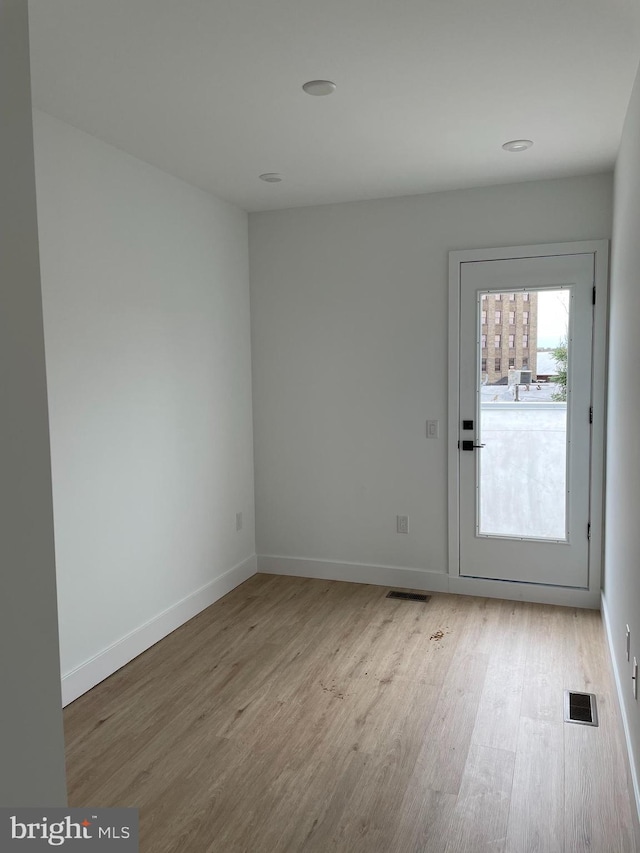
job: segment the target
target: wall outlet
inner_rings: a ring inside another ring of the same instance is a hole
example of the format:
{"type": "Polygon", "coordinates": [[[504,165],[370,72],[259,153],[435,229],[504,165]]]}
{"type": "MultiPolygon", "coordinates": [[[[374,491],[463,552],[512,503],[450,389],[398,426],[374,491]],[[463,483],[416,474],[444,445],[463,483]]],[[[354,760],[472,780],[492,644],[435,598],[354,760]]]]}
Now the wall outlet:
{"type": "Polygon", "coordinates": [[[626,625],[626,657],[628,662],[630,659],[630,647],[631,643],[630,638],[630,629],[629,625],[626,625]]]}
{"type": "Polygon", "coordinates": [[[237,512],[236,515],[236,531],[241,531],[242,529],[243,523],[243,519],[242,512],[237,512]]]}
{"type": "Polygon", "coordinates": [[[397,515],[397,533],[408,534],[409,532],[409,517],[405,515],[397,515]]]}
{"type": "Polygon", "coordinates": [[[633,660],[632,673],[632,686],[634,698],[637,700],[638,696],[638,667],[637,660],[634,656],[633,660]]]}
{"type": "Polygon", "coordinates": [[[426,425],[426,434],[427,438],[439,438],[439,420],[427,420],[426,425]]]}

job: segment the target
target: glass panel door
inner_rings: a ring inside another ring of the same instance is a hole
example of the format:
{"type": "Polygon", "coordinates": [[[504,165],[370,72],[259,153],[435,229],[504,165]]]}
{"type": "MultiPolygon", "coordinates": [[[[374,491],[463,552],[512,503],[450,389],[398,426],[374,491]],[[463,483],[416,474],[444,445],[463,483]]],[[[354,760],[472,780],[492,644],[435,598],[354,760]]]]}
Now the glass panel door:
{"type": "Polygon", "coordinates": [[[567,411],[571,306],[571,287],[519,291],[486,291],[478,294],[478,409],[479,439],[484,448],[477,456],[478,476],[477,535],[567,541],[568,454],[567,411]]]}
{"type": "Polygon", "coordinates": [[[463,262],[460,274],[459,465],[460,576],[588,588],[589,556],[588,538],[591,429],[589,415],[591,396],[593,254],[463,262]]]}

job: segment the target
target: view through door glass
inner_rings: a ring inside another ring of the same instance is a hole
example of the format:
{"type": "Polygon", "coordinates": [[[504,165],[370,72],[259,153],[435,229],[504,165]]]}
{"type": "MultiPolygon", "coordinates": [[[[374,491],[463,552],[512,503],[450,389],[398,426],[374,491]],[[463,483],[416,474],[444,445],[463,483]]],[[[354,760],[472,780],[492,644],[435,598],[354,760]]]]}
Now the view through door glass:
{"type": "Polygon", "coordinates": [[[478,293],[478,363],[479,441],[485,446],[477,456],[477,535],[567,541],[568,436],[567,427],[567,407],[570,348],[571,287],[478,293]]]}

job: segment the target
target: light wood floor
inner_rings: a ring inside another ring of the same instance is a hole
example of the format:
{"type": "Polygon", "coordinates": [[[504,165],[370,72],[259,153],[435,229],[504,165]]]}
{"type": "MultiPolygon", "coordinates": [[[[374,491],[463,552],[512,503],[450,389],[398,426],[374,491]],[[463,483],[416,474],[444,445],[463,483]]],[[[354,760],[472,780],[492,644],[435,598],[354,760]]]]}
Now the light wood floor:
{"type": "Polygon", "coordinates": [[[142,853],[279,853],[342,851],[349,853],[454,853],[560,851],[567,853],[629,853],[636,850],[620,724],[600,618],[598,612],[477,598],[437,594],[426,604],[385,599],[386,588],[335,582],[257,575],[65,709],[70,806],[139,806],[142,853]],[[563,723],[563,690],[567,688],[597,693],[600,724],[598,728],[563,723]]]}

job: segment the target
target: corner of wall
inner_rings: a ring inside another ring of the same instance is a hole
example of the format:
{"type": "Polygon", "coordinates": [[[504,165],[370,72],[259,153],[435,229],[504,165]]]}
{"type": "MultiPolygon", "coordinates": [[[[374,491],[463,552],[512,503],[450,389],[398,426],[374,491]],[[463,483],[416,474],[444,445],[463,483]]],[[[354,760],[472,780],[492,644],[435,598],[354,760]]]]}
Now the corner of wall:
{"type": "Polygon", "coordinates": [[[626,707],[623,696],[622,683],[614,652],[614,646],[610,621],[605,594],[603,590],[601,597],[601,609],[610,659],[615,681],[619,709],[622,722],[627,750],[627,770],[630,787],[633,791],[634,795],[638,820],[640,823],[640,780],[636,769],[638,765],[634,753],[626,707]]]}

